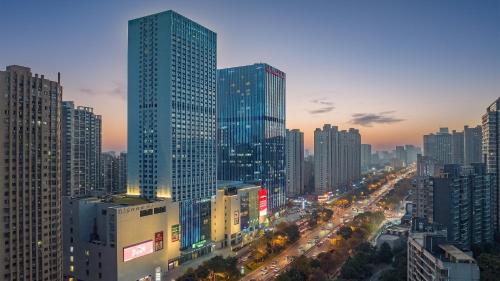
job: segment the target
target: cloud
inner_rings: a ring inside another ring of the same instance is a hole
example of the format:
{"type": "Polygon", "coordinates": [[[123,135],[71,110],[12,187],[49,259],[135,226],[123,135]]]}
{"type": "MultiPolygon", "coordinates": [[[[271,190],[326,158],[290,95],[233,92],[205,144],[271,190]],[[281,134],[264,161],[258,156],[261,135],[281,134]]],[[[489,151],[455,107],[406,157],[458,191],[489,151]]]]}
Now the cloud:
{"type": "Polygon", "coordinates": [[[81,90],[80,88],[80,92],[87,94],[94,95],[95,93],[90,89],[86,88],[82,88],[81,90]]]}
{"type": "Polygon", "coordinates": [[[95,96],[96,95],[105,95],[118,97],[122,99],[126,99],[126,93],[124,85],[122,83],[115,81],[112,89],[110,89],[102,91],[98,91],[88,88],[81,88],[79,91],[84,94],[89,95],[95,96]]]}
{"type": "Polygon", "coordinates": [[[377,114],[375,113],[357,113],[352,115],[352,118],[351,123],[366,127],[370,127],[374,124],[389,124],[401,122],[406,120],[392,115],[396,112],[394,111],[384,111],[386,112],[381,112],[377,114]]]}
{"type": "Polygon", "coordinates": [[[329,112],[335,109],[334,103],[328,100],[322,98],[320,99],[315,99],[311,100],[311,103],[313,103],[315,108],[307,111],[312,115],[316,114],[320,114],[329,112]]]}

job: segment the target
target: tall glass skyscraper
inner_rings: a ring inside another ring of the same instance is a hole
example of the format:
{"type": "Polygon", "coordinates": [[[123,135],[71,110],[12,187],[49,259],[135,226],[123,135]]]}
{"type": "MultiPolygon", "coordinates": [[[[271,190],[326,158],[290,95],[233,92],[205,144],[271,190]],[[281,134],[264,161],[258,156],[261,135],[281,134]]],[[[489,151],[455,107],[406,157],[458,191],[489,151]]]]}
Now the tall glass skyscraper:
{"type": "Polygon", "coordinates": [[[167,197],[180,202],[181,247],[184,251],[181,259],[188,259],[204,250],[210,239],[210,197],[215,194],[216,178],[216,33],[172,11],[167,11],[129,21],[128,56],[128,193],[140,195],[147,198],[167,197]]]}
{"type": "Polygon", "coordinates": [[[286,192],[285,161],[285,95],[286,77],[285,73],[264,63],[218,70],[217,99],[218,151],[218,180],[232,180],[257,182],[268,190],[268,208],[274,212],[284,205],[286,192]]]}

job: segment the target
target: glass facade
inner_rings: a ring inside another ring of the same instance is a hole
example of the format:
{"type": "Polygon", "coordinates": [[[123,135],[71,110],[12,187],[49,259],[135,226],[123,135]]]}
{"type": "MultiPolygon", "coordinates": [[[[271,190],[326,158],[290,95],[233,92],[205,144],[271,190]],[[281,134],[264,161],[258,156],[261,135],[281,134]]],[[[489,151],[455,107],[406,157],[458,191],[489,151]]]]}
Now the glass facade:
{"type": "Polygon", "coordinates": [[[251,182],[255,182],[268,190],[268,207],[275,212],[285,204],[285,164],[285,97],[286,75],[281,71],[266,64],[256,64],[245,66],[218,70],[217,98],[218,152],[218,179],[251,182]]]}
{"type": "Polygon", "coordinates": [[[164,12],[129,21],[128,60],[128,193],[140,195],[147,198],[168,197],[180,202],[181,240],[182,248],[187,248],[209,237],[210,231],[204,233],[209,221],[200,220],[202,213],[193,214],[204,210],[203,202],[215,194],[216,178],[216,34],[204,27],[172,11],[164,12]]]}

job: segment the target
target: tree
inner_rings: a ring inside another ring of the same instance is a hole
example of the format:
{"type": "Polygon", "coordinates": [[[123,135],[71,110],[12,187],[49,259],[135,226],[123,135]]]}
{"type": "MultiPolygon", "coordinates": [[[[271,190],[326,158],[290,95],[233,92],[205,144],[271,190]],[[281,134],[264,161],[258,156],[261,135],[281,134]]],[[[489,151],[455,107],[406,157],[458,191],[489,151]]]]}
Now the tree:
{"type": "Polygon", "coordinates": [[[393,254],[391,249],[388,243],[386,242],[384,242],[380,247],[377,252],[376,256],[377,262],[384,263],[390,263],[392,260],[393,254]]]}
{"type": "Polygon", "coordinates": [[[351,227],[347,226],[343,226],[337,231],[337,235],[341,235],[344,240],[348,240],[350,237],[351,239],[352,231],[351,227]]]}
{"type": "Polygon", "coordinates": [[[498,280],[498,277],[500,273],[500,256],[495,255],[486,253],[484,253],[479,256],[478,263],[481,272],[480,273],[481,280],[488,281],[498,280]]]}
{"type": "Polygon", "coordinates": [[[296,241],[300,238],[300,232],[298,226],[295,224],[289,224],[284,230],[284,231],[287,236],[290,243],[292,243],[296,241]]]}

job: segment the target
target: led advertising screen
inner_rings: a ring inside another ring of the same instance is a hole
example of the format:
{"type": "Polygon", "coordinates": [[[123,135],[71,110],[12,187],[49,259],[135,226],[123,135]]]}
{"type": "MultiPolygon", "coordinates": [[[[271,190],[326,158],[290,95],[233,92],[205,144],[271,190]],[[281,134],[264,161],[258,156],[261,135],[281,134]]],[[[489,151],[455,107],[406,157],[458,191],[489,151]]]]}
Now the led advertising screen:
{"type": "Polygon", "coordinates": [[[134,245],[123,248],[123,261],[126,262],[130,261],[137,258],[150,254],[154,252],[153,240],[148,240],[134,245]]]}
{"type": "Polygon", "coordinates": [[[258,193],[259,199],[259,215],[261,219],[267,215],[267,190],[263,188],[261,188],[258,193]]]}

